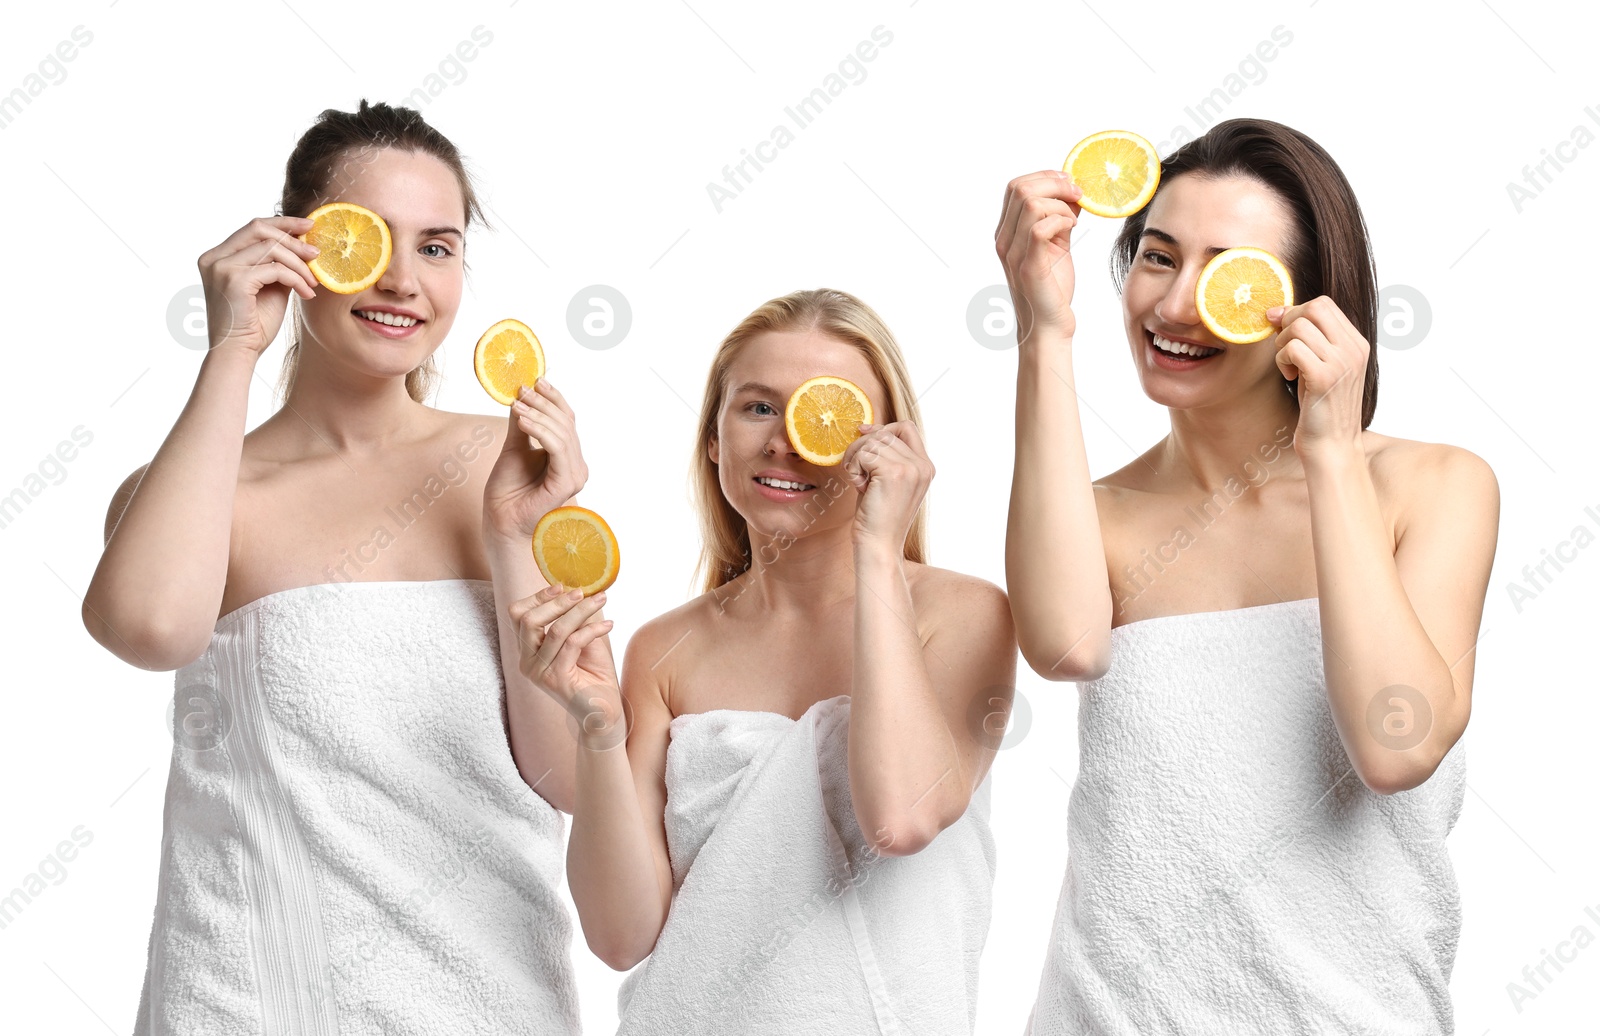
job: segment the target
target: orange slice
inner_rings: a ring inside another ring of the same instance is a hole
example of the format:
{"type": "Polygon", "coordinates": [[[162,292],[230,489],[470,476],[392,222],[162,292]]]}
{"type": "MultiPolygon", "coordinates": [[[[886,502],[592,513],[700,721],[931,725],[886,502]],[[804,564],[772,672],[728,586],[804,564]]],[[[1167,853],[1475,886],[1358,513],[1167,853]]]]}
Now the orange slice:
{"type": "Polygon", "coordinates": [[[785,420],[788,437],[797,452],[810,463],[825,466],[838,465],[850,444],[860,435],[859,424],[873,422],[872,404],[861,388],[847,379],[831,376],[818,376],[803,382],[791,396],[786,407],[785,420]]]}
{"type": "Polygon", "coordinates": [[[1293,306],[1293,286],[1288,270],[1274,255],[1258,248],[1236,247],[1218,253],[1204,267],[1196,284],[1195,303],[1202,322],[1222,340],[1235,344],[1247,344],[1263,340],[1277,331],[1264,315],[1273,306],[1293,306]]]}
{"type": "Polygon", "coordinates": [[[546,369],[544,352],[538,339],[527,325],[515,319],[507,319],[494,324],[481,336],[476,345],[474,357],[475,373],[480,383],[490,396],[503,405],[513,405],[524,386],[532,386],[546,369]]]}
{"type": "Polygon", "coordinates": [[[301,239],[320,248],[320,253],[307,264],[319,283],[335,293],[352,294],[362,291],[382,277],[392,257],[392,237],[385,221],[373,211],[349,202],[333,202],[320,207],[308,214],[315,224],[301,239]]]}
{"type": "Polygon", "coordinates": [[[620,562],[619,545],[610,527],[598,513],[580,506],[568,505],[547,512],[537,524],[532,538],[532,547],[536,564],[548,583],[565,585],[568,589],[582,589],[586,598],[607,588],[616,580],[620,562]]]}
{"type": "Polygon", "coordinates": [[[1159,183],[1161,165],[1159,155],[1147,139],[1131,132],[1114,130],[1091,134],[1072,148],[1062,168],[1083,191],[1079,204],[1082,209],[1104,217],[1119,218],[1129,216],[1143,208],[1151,199],[1159,183]]]}

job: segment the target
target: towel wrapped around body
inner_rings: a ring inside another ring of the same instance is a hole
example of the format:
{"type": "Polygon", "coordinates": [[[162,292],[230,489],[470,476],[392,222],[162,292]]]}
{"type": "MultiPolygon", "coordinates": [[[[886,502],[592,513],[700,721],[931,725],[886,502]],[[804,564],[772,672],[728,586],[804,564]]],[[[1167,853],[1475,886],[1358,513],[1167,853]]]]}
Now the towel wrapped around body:
{"type": "Polygon", "coordinates": [[[509,753],[492,585],[480,580],[319,584],[269,594],[221,618],[205,655],[176,672],[175,743],[166,791],[159,890],[134,1036],[385,1036],[580,1032],[570,953],[571,922],[561,889],[563,816],[523,782],[509,753]]]}
{"type": "MultiPolygon", "coordinates": [[[[1069,860],[1029,1034],[1033,1036],[1234,1036],[1241,1033],[1360,1033],[1372,1036],[1437,1036],[1454,1032],[1448,984],[1461,923],[1457,886],[1444,841],[1461,809],[1464,786],[1464,745],[1458,741],[1429,780],[1415,789],[1384,796],[1368,789],[1354,771],[1332,719],[1324,676],[1318,600],[1310,598],[1234,610],[1175,615],[1138,621],[1113,628],[1110,669],[1080,687],[1080,768],[1068,809],[1069,860]]],[[[1428,722],[1404,688],[1374,688],[1369,723],[1399,749],[1428,722]]]]}
{"type": "Polygon", "coordinates": [[[620,1036],[673,1033],[718,1034],[970,1034],[974,1027],[979,959],[989,927],[995,854],[989,826],[989,780],[980,783],[966,814],[915,855],[894,858],[879,854],[859,830],[850,800],[847,759],[849,695],[815,703],[799,720],[771,712],[724,710],[682,715],[671,720],[666,775],[666,827],[676,893],[667,921],[651,956],[626,977],[619,993],[620,1036]]]}

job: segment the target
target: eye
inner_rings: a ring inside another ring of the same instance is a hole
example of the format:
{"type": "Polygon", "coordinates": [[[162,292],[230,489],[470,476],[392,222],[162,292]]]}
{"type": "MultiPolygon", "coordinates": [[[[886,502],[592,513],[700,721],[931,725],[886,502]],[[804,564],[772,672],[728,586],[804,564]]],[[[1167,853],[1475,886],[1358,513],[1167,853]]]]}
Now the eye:
{"type": "Polygon", "coordinates": [[[777,412],[770,404],[764,401],[758,401],[748,405],[745,410],[753,411],[758,407],[766,408],[770,413],[761,413],[756,416],[776,416],[777,412]]]}
{"type": "Polygon", "coordinates": [[[442,258],[455,254],[446,246],[439,243],[432,243],[423,246],[423,250],[430,249],[440,249],[443,254],[437,254],[429,255],[430,258],[442,258]]]}
{"type": "Polygon", "coordinates": [[[1148,263],[1159,266],[1171,266],[1171,260],[1165,253],[1155,250],[1148,250],[1142,253],[1142,258],[1148,263]]]}

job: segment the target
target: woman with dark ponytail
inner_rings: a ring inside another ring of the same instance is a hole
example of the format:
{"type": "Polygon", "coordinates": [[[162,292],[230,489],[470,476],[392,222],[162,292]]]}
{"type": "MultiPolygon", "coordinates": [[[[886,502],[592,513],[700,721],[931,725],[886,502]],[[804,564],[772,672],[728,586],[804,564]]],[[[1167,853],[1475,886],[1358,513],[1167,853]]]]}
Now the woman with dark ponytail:
{"type": "Polygon", "coordinates": [[[324,111],[289,156],[279,215],[252,219],[199,258],[211,342],[189,401],[152,461],[128,477],[109,507],[104,552],[84,601],[83,618],[92,636],[123,660],[149,670],[176,670],[173,753],[167,786],[158,893],[136,1034],[578,1033],[569,914],[561,891],[563,810],[570,811],[574,742],[561,709],[522,678],[507,604],[545,587],[527,548],[533,526],[547,510],[571,502],[587,478],[569,407],[548,381],[525,388],[507,423],[426,405],[436,374],[431,357],[451,328],[461,301],[468,229],[482,214],[460,152],[415,111],[362,101],[358,112],[324,111]],[[313,209],[334,200],[375,210],[392,230],[393,258],[377,282],[353,295],[324,290],[307,265],[318,250],[301,240],[313,209]],[[246,435],[247,391],[287,312],[292,326],[280,408],[246,435]]]}

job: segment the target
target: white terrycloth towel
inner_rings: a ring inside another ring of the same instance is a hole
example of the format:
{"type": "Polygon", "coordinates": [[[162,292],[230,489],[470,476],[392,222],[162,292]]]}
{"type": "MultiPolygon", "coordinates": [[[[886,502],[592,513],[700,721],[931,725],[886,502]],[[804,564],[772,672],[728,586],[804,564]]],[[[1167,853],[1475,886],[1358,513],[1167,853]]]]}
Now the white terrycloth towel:
{"type": "MultiPolygon", "coordinates": [[[[1080,687],[1080,771],[1068,808],[1069,861],[1030,1032],[1032,1036],[1281,1033],[1437,1034],[1454,1032],[1448,985],[1461,923],[1456,884],[1444,841],[1462,806],[1465,752],[1459,741],[1427,783],[1388,797],[1373,792],[1355,775],[1332,720],[1324,678],[1318,601],[1308,598],[1243,609],[1153,618],[1114,628],[1110,671],[1080,687]]],[[[1407,730],[1398,722],[1385,732],[1401,739],[1407,730]]]]}
{"type": "Polygon", "coordinates": [[[522,781],[509,754],[492,586],[482,580],[318,584],[270,594],[221,618],[205,655],[176,673],[175,745],[167,787],[159,890],[135,1035],[282,1036],[578,1033],[577,998],[570,957],[571,922],[561,891],[563,817],[522,781]]]}
{"type": "Polygon", "coordinates": [[[988,824],[989,781],[982,782],[965,815],[916,855],[888,858],[872,851],[854,818],[849,796],[847,760],[848,694],[816,703],[798,721],[771,712],[719,710],[673,718],[667,764],[667,833],[677,895],[652,955],[625,978],[619,994],[620,1034],[917,1034],[971,1034],[975,1016],[979,958],[989,927],[995,855],[988,824]]]}

